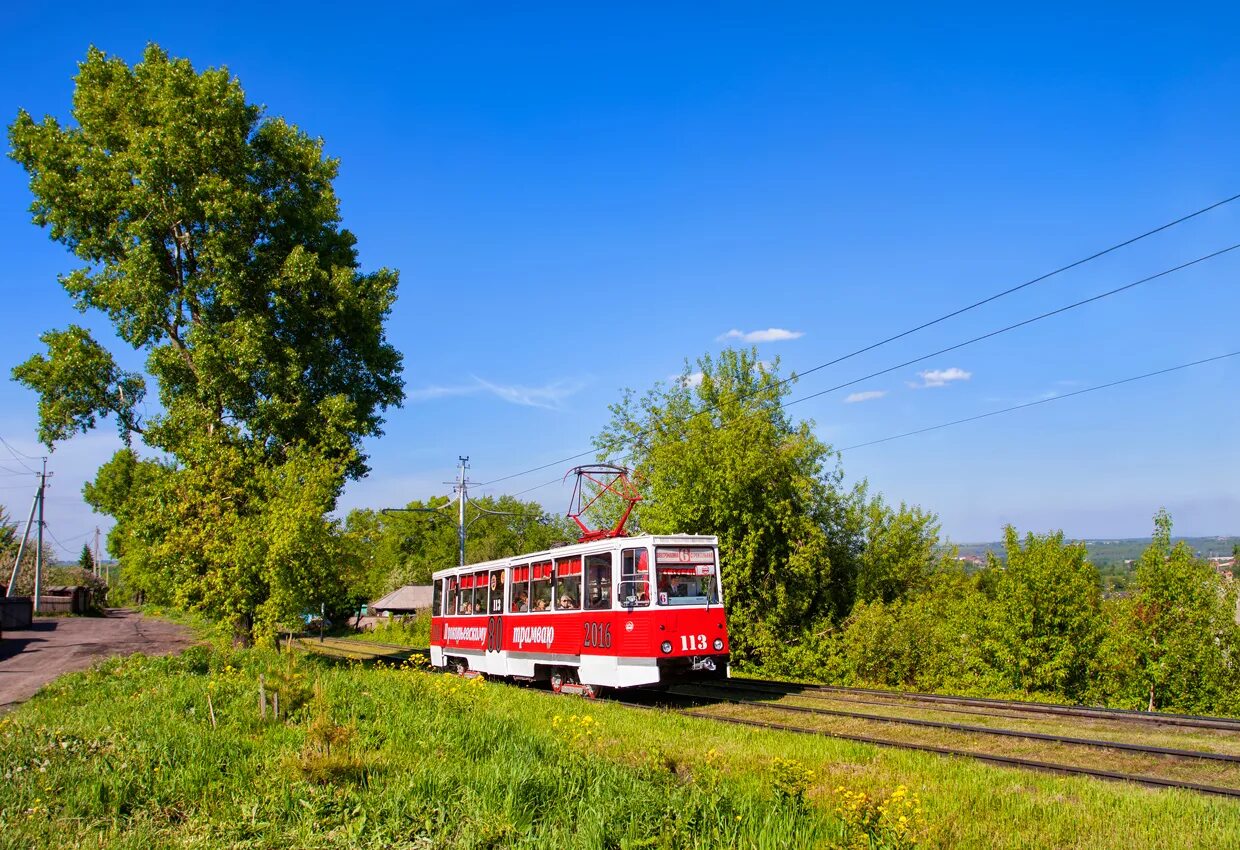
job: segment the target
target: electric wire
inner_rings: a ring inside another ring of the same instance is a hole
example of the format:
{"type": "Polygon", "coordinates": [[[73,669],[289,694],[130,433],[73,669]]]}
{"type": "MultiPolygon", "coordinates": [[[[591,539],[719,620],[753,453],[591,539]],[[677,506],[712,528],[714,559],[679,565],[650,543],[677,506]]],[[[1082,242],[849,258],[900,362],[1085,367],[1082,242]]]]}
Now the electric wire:
{"type": "MultiPolygon", "coordinates": [[[[1240,249],[1239,242],[1134,281],[986,333],[947,347],[793,400],[779,403],[777,407],[786,408],[854,385],[917,363],[1018,329],[1069,311],[1113,296],[1240,249]]],[[[597,450],[591,449],[519,472],[493,479],[478,486],[487,486],[526,475],[594,454],[597,450]]],[[[717,410],[719,406],[711,406],[695,412],[679,420],[678,424],[685,424],[698,416],[717,410]]],[[[806,371],[772,383],[767,389],[774,389],[821,367],[806,371]]],[[[648,428],[633,436],[638,441],[652,432],[648,428]]],[[[826,365],[831,365],[853,355],[847,355],[826,365]]],[[[858,351],[872,350],[877,344],[858,351]]],[[[922,326],[927,327],[934,322],[922,326]]]]}
{"type": "Polygon", "coordinates": [[[1050,403],[1150,378],[1233,357],[1240,356],[1240,349],[1229,353],[1202,359],[1082,389],[1056,396],[1041,399],[959,419],[845,447],[837,450],[844,452],[943,429],[1007,413],[1050,403]]]}
{"type": "Polygon", "coordinates": [[[38,472],[27,465],[22,458],[33,460],[40,460],[40,458],[22,454],[18,452],[2,437],[0,437],[0,442],[8,451],[17,462],[21,466],[27,470],[30,474],[39,474],[38,472]]]}
{"type": "Polygon", "coordinates": [[[972,338],[936,351],[805,396],[780,404],[785,408],[834,392],[932,358],[1020,328],[1071,310],[1106,298],[1240,248],[1240,242],[1231,246],[1130,283],[972,338]]]}

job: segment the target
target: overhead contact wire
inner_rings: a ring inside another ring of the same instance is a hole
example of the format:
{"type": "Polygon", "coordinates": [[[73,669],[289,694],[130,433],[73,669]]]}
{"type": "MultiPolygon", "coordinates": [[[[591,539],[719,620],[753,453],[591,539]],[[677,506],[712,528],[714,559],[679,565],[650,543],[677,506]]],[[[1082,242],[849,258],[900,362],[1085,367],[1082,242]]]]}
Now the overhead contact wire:
{"type": "MultiPolygon", "coordinates": [[[[1240,242],[1118,287],[930,353],[788,402],[781,402],[778,407],[786,408],[926,360],[1023,327],[1126,291],[1177,272],[1240,249],[1240,242]]],[[[776,388],[813,372],[873,349],[1020,289],[1113,251],[1240,197],[1237,195],[1108,249],[988,298],[905,332],[776,382],[770,388],[776,388]]],[[[596,450],[591,449],[519,472],[493,479],[478,486],[488,486],[550,468],[594,454],[596,450]]],[[[682,419],[679,424],[686,424],[694,418],[718,410],[716,405],[696,412],[682,419]]],[[[638,433],[637,438],[648,436],[651,432],[647,430],[638,433]]]]}
{"type": "Polygon", "coordinates": [[[857,444],[839,449],[840,452],[848,451],[947,428],[1007,413],[1050,403],[1150,378],[1233,357],[1240,356],[1240,350],[1202,359],[1131,377],[1051,397],[1037,400],[911,431],[857,444]]]}

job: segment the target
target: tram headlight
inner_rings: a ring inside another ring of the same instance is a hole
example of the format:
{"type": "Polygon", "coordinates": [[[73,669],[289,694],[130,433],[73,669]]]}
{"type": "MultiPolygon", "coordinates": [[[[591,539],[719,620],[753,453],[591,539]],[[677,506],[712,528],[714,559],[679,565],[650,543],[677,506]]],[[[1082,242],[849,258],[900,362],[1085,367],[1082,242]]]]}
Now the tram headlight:
{"type": "Polygon", "coordinates": [[[713,642],[713,646],[715,651],[722,651],[724,646],[723,640],[717,637],[713,642]]]}
{"type": "Polygon", "coordinates": [[[671,652],[673,647],[671,642],[666,640],[662,642],[660,649],[663,653],[667,654],[671,652]]]}

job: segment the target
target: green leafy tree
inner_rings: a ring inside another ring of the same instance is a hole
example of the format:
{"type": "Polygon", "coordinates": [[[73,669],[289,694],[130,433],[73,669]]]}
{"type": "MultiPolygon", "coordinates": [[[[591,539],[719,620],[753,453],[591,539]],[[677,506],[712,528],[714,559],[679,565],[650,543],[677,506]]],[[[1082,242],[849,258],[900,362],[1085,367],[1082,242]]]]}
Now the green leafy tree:
{"type": "Polygon", "coordinates": [[[135,67],[91,48],[75,79],[72,123],[34,119],[23,110],[10,128],[11,155],[30,174],[34,219],[82,263],[59,281],[80,310],[102,312],[122,342],[145,357],[142,372],[122,368],[104,346],[78,325],[42,335],[46,350],[14,369],[14,377],[39,394],[40,438],[50,447],[112,415],[127,442],[137,436],[162,459],[144,461],[125,449],[101,471],[86,497],[118,520],[108,544],[140,592],[232,616],[246,636],[256,624],[264,635],[330,590],[324,571],[336,557],[309,547],[338,543],[339,530],[326,516],[346,478],[366,473],[362,440],[381,433],[382,411],[402,400],[401,357],[385,339],[384,324],[396,295],[395,271],[360,272],[353,235],[342,228],[333,183],[339,163],[323,154],[322,143],[247,101],[239,83],[224,68],[200,72],[151,45],[135,67]],[[143,402],[150,381],[157,385],[158,404],[149,416],[143,402]]]}
{"type": "Polygon", "coordinates": [[[861,521],[856,521],[860,491],[844,491],[841,471],[830,448],[815,437],[809,422],[793,423],[779,404],[791,389],[777,377],[778,363],[769,366],[758,360],[756,351],[725,350],[715,359],[707,355],[697,362],[700,382],[691,381],[688,363],[679,380],[657,385],[638,400],[630,390],[612,409],[612,420],[594,442],[602,458],[628,456],[646,500],[639,504],[636,521],[645,532],[714,534],[720,537],[724,590],[728,602],[734,651],[741,660],[756,661],[776,651],[821,617],[842,616],[851,604],[855,555],[860,546],[861,521]]]}
{"type": "Polygon", "coordinates": [[[1153,541],[1138,560],[1132,597],[1117,602],[1109,612],[1111,627],[1098,661],[1099,697],[1131,707],[1190,712],[1240,712],[1240,634],[1236,622],[1236,583],[1226,583],[1212,565],[1196,556],[1184,542],[1171,543],[1172,518],[1163,510],[1156,515],[1153,541]]]}
{"type": "Polygon", "coordinates": [[[5,507],[0,504],[0,557],[7,556],[10,552],[15,553],[18,543],[16,524],[12,522],[5,507]]]}
{"type": "Polygon", "coordinates": [[[1099,577],[1082,543],[1065,543],[1062,532],[1040,536],[1028,533],[1022,543],[1013,526],[1005,527],[1005,562],[1001,566],[992,556],[988,570],[997,574],[989,619],[990,635],[989,644],[996,668],[1004,673],[1012,689],[1079,697],[1087,688],[1089,668],[1100,637],[1100,600],[1099,577]]]}
{"type": "Polygon", "coordinates": [[[838,648],[840,655],[840,682],[922,690],[981,692],[1007,691],[1004,677],[989,663],[986,642],[990,602],[977,587],[977,583],[958,566],[941,566],[930,575],[917,593],[892,602],[860,600],[845,625],[838,648]]]}
{"type": "Polygon", "coordinates": [[[857,558],[856,597],[867,602],[879,601],[887,603],[915,595],[925,587],[930,577],[940,566],[945,555],[951,557],[952,553],[942,553],[939,541],[940,525],[936,516],[915,506],[910,507],[902,502],[897,510],[888,506],[880,496],[867,502],[864,511],[864,544],[857,558]]]}

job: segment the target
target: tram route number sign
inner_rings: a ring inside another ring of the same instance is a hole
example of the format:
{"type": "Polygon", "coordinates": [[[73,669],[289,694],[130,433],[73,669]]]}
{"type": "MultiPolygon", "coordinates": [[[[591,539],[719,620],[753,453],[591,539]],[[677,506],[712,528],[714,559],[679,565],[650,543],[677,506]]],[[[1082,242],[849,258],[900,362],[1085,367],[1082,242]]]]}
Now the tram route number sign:
{"type": "Polygon", "coordinates": [[[612,644],[611,622],[587,622],[583,624],[584,630],[583,648],[591,648],[610,649],[612,644]]]}
{"type": "Polygon", "coordinates": [[[503,637],[502,616],[493,616],[487,618],[486,637],[485,647],[488,652],[493,651],[497,652],[503,650],[503,637]]]}

